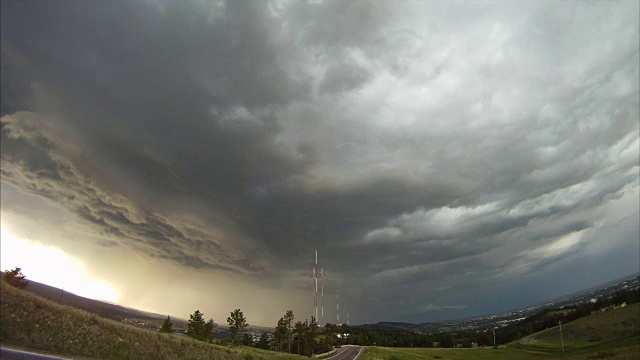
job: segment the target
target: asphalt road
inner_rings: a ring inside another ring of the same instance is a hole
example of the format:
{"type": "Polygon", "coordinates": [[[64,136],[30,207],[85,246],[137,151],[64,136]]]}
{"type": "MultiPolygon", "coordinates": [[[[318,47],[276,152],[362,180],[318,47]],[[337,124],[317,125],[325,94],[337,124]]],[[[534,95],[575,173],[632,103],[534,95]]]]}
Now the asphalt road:
{"type": "Polygon", "coordinates": [[[0,348],[0,359],[3,360],[66,360],[63,358],[50,356],[39,354],[23,351],[4,348],[0,348]]]}
{"type": "MultiPolygon", "coordinates": [[[[11,349],[4,348],[0,348],[0,359],[3,360],[66,360],[65,358],[49,356],[46,355],[11,349]]],[[[325,360],[356,360],[364,349],[363,347],[353,346],[349,346],[337,351],[335,355],[325,360]]]]}
{"type": "Polygon", "coordinates": [[[338,352],[333,356],[327,359],[328,360],[354,360],[358,358],[361,353],[364,349],[363,347],[355,346],[350,346],[348,347],[342,348],[342,350],[338,352]]]}

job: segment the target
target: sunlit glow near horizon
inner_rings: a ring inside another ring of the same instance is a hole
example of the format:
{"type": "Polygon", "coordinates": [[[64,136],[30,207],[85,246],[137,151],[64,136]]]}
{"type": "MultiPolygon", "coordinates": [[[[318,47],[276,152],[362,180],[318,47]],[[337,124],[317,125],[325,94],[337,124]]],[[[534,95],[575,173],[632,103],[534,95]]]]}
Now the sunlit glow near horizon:
{"type": "Polygon", "coordinates": [[[110,284],[101,279],[93,278],[87,271],[83,262],[66,254],[61,250],[53,246],[45,246],[30,240],[17,238],[9,233],[2,226],[1,231],[1,267],[3,271],[12,269],[16,267],[20,267],[28,280],[31,280],[60,288],[77,295],[98,300],[104,300],[117,303],[120,297],[119,291],[110,284]]]}

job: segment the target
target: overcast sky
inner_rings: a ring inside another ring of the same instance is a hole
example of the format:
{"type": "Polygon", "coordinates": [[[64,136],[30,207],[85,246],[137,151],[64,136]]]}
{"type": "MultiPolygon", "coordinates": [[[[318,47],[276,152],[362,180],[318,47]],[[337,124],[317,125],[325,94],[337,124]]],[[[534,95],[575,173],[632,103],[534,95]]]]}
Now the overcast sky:
{"type": "Polygon", "coordinates": [[[311,272],[315,248],[325,272],[325,321],[335,322],[335,293],[340,293],[343,320],[349,311],[351,324],[384,321],[424,322],[502,311],[542,301],[640,271],[639,190],[639,1],[534,1],[530,2],[446,1],[1,1],[2,229],[17,238],[56,248],[84,263],[84,272],[115,286],[122,304],[186,318],[197,308],[221,324],[232,309],[242,308],[251,324],[273,326],[288,308],[301,320],[312,315],[311,272]]]}

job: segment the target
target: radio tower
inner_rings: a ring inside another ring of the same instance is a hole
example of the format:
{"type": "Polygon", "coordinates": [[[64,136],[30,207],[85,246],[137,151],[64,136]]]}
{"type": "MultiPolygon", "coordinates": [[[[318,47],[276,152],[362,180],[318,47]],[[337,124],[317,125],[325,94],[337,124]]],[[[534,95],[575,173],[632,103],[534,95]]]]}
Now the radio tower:
{"type": "Polygon", "coordinates": [[[324,324],[324,275],[323,268],[320,269],[321,283],[321,320],[320,325],[324,324]]]}
{"type": "Polygon", "coordinates": [[[338,325],[340,324],[339,315],[339,296],[340,295],[336,294],[336,310],[337,308],[336,314],[337,316],[336,325],[338,325]]]}
{"type": "Polygon", "coordinates": [[[318,316],[318,291],[317,264],[318,266],[317,259],[317,248],[315,251],[315,261],[313,269],[314,291],[314,302],[315,318],[317,322],[318,316]]]}

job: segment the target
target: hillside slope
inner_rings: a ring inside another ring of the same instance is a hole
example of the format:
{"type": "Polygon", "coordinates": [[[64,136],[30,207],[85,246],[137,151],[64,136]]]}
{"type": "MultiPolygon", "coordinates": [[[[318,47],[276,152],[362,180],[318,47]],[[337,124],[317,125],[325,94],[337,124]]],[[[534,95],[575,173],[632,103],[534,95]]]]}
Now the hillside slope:
{"type": "Polygon", "coordinates": [[[509,347],[521,350],[545,353],[557,353],[564,346],[567,357],[584,358],[590,357],[595,358],[606,358],[602,354],[618,354],[639,354],[635,358],[640,360],[640,302],[629,306],[587,316],[562,325],[562,342],[560,336],[560,330],[557,326],[523,338],[512,343],[509,347]]]}
{"type": "Polygon", "coordinates": [[[28,292],[11,287],[4,280],[0,280],[0,344],[17,346],[37,350],[42,350],[67,356],[77,356],[101,359],[124,359],[157,360],[199,359],[302,359],[302,357],[258,350],[250,348],[237,348],[231,349],[193,340],[184,336],[173,334],[165,334],[138,328],[107,319],[69,306],[61,305],[28,292]]]}
{"type": "Polygon", "coordinates": [[[30,280],[25,290],[33,293],[39,296],[65,305],[69,305],[82,310],[85,310],[110,319],[121,321],[125,318],[133,318],[149,320],[155,319],[163,320],[167,315],[155,314],[141,311],[121,306],[87,298],[80,296],[74,294],[55,287],[30,280]]]}

